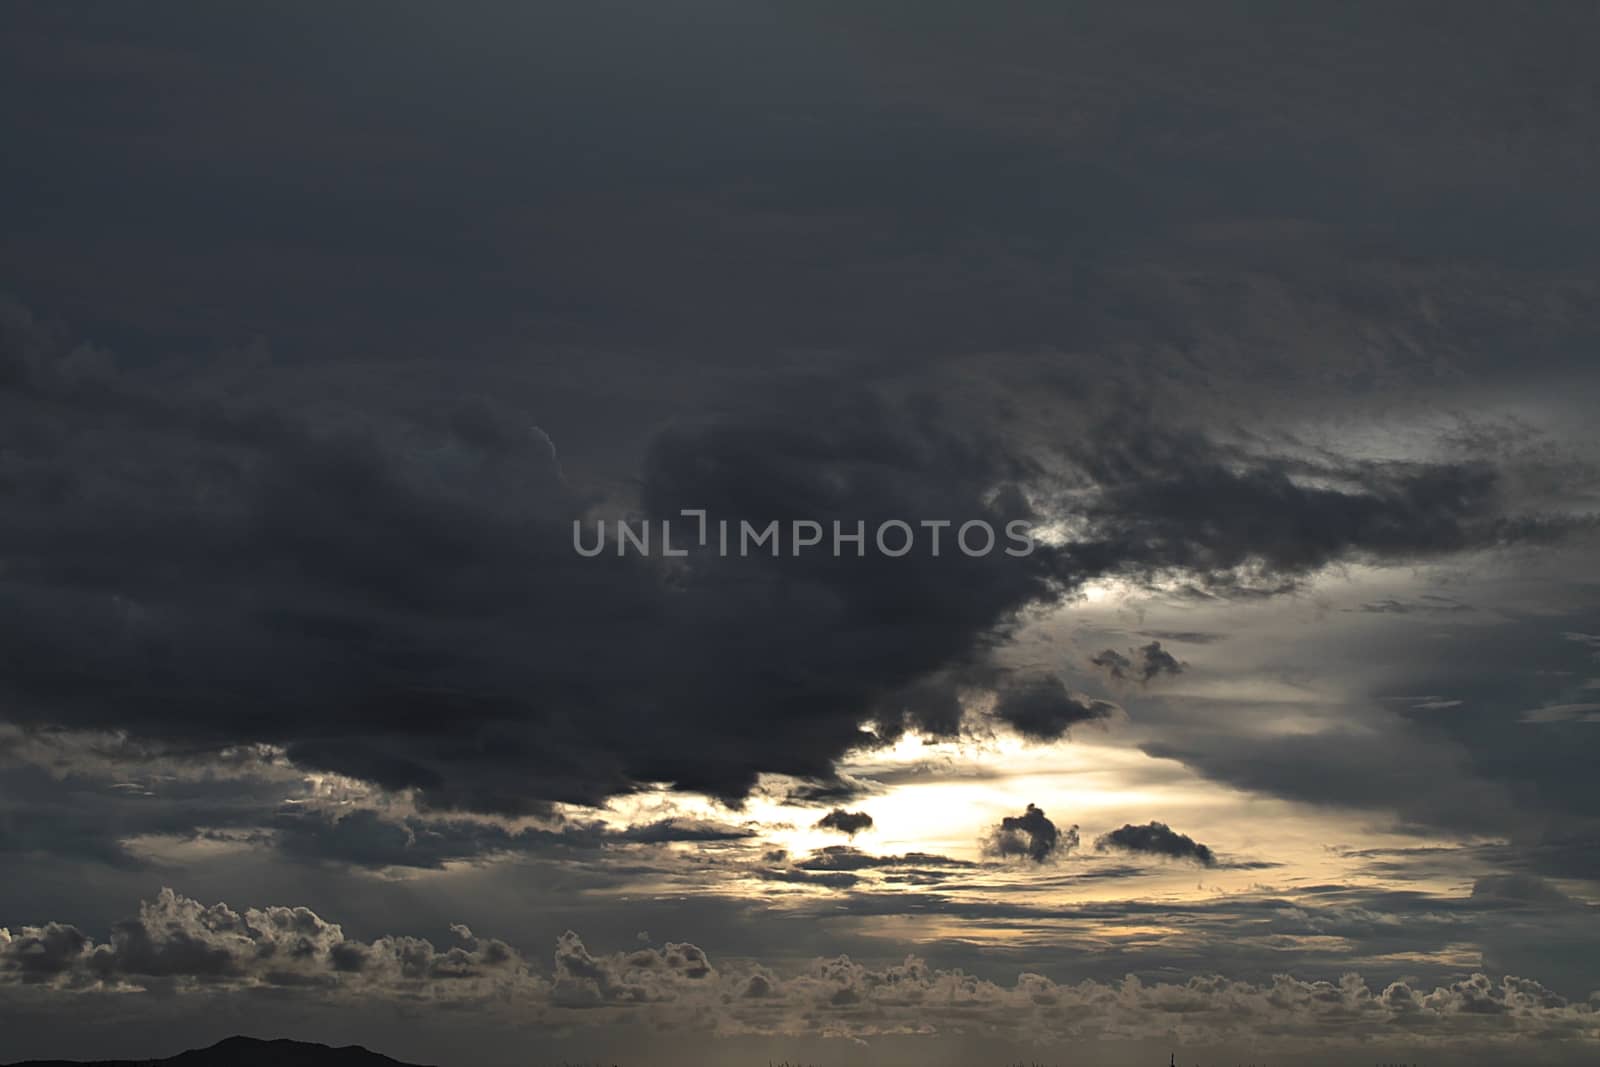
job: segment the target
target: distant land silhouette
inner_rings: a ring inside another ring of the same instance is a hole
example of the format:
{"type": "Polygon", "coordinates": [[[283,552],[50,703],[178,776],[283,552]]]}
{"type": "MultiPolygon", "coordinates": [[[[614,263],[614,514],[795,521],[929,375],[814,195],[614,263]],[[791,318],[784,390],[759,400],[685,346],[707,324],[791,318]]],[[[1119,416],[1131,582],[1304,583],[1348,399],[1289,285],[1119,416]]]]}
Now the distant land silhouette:
{"type": "Polygon", "coordinates": [[[282,1039],[267,1040],[234,1035],[207,1048],[190,1050],[164,1059],[73,1061],[65,1060],[36,1060],[20,1061],[8,1067],[422,1067],[422,1065],[408,1064],[354,1045],[335,1048],[326,1045],[282,1039]]]}

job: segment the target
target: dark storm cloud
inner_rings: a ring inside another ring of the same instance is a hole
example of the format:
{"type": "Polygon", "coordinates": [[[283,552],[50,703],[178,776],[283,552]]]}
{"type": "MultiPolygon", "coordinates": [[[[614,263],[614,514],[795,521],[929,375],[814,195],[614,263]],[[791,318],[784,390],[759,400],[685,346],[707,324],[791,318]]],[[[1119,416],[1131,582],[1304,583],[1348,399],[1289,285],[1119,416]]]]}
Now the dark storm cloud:
{"type": "Polygon", "coordinates": [[[820,819],[816,824],[816,828],[832,830],[852,836],[873,827],[874,821],[867,812],[849,812],[842,809],[834,809],[820,819]]]}
{"type": "MultiPolygon", "coordinates": [[[[138,578],[82,539],[54,537],[62,555],[45,561],[46,532],[25,517],[10,527],[8,543],[34,557],[13,604],[32,619],[40,658],[11,672],[6,684],[30,703],[74,708],[81,723],[121,719],[98,693],[111,677],[133,683],[118,705],[167,720],[167,735],[208,740],[251,734],[288,743],[291,759],[397,787],[420,787],[432,804],[523,812],[550,798],[593,801],[642,781],[667,781],[737,799],[764,769],[827,781],[837,756],[868,739],[857,727],[862,715],[883,714],[894,730],[909,710],[891,704],[896,688],[977,653],[982,636],[1057,582],[1050,553],[1031,563],[957,556],[884,568],[869,561],[695,558],[681,576],[636,559],[578,559],[558,514],[577,515],[553,475],[547,444],[522,423],[511,444],[459,437],[456,422],[414,428],[410,440],[323,436],[275,418],[261,431],[249,416],[151,425],[136,389],[93,398],[112,405],[154,459],[171,457],[206,484],[203,507],[176,473],[153,474],[141,500],[104,481],[58,495],[51,528],[100,522],[106,508],[136,507],[143,526],[119,551],[146,558],[138,578]],[[252,598],[217,598],[204,581],[223,572],[252,598]],[[920,602],[921,624],[902,628],[881,607],[920,602]],[[183,648],[187,668],[177,677],[156,661],[183,648]],[[618,667],[602,679],[579,666],[609,659],[618,667]],[[235,692],[227,714],[215,715],[214,694],[235,692]],[[758,705],[768,714],[759,722],[738,712],[758,705]],[[791,599],[782,612],[768,610],[777,594],[791,599]]],[[[978,498],[1002,467],[932,425],[872,426],[887,411],[870,402],[817,433],[710,430],[710,438],[680,433],[657,449],[645,497],[743,512],[769,498],[810,514],[861,514],[868,498],[886,514],[984,514],[978,498]],[[826,471],[844,499],[807,498],[806,480],[826,471]]],[[[65,442],[78,396],[36,414],[19,478],[23,493],[49,493],[48,474],[65,442]]]]}
{"type": "MultiPolygon", "coordinates": [[[[1381,693],[1447,693],[1455,708],[1330,709],[1323,733],[1289,737],[1207,705],[1125,698],[1143,751],[1244,790],[1510,840],[1488,874],[1443,870],[1471,899],[1330,885],[1246,900],[1064,904],[1040,885],[1134,877],[1106,856],[1019,877],[849,849],[773,858],[754,892],[747,828],[679,818],[614,830],[550,816],[553,802],[597,803],[663,779],[735,802],[753,789],[841,811],[916,768],[848,779],[838,760],[908,729],[946,738],[998,726],[1044,742],[1115,714],[1090,698],[1024,685],[997,660],[1011,628],[1099,577],[1196,601],[1140,638],[1175,650],[1227,640],[1226,601],[1301,591],[1341,564],[1481,566],[1480,549],[1557,546],[1599,498],[1588,460],[1494,416],[1438,432],[1454,406],[1513,406],[1541,431],[1594,406],[1597,260],[1594,15],[1582,4],[1408,12],[1369,4],[1326,18],[1253,3],[1064,6],[652,4],[323,13],[310,21],[271,9],[8,9],[0,54],[7,166],[0,285],[69,329],[0,308],[0,702],[6,718],[212,755],[267,741],[308,771],[340,770],[417,796],[283,808],[289,786],[0,772],[0,843],[13,901],[145,880],[138,837],[249,842],[295,876],[391,884],[350,868],[423,868],[490,883],[482,856],[577,872],[534,894],[507,874],[497,895],[539,909],[587,908],[575,886],[629,894],[657,931],[709,900],[693,932],[772,946],[786,965],[744,969],[688,947],[614,956],[564,936],[555,971],[469,934],[440,947],[370,914],[360,942],[305,909],[228,910],[171,896],[115,930],[14,924],[0,947],[6,997],[74,991],[58,1018],[125,1027],[198,990],[243,990],[302,1009],[372,996],[384,1020],[507,1012],[517,1057],[529,1034],[642,1020],[666,1030],[873,1038],[957,1026],[1044,1046],[1104,1034],[1273,1043],[1291,1037],[1458,1042],[1459,1060],[1518,1037],[1583,1063],[1595,1039],[1593,914],[1549,888],[1597,871],[1594,725],[1579,721],[1594,642],[1549,650],[1439,633],[1457,623],[1551,617],[1537,588],[1458,616],[1391,584],[1335,623],[1383,628],[1381,693]],[[673,517],[682,506],[753,518],[1041,517],[1066,533],[1027,560],[574,560],[569,519],[673,517]],[[931,938],[935,962],[866,963],[851,924],[932,915],[993,935],[993,949],[931,938]],[[794,945],[814,938],[850,958],[794,964],[794,945]],[[921,891],[944,875],[994,881],[975,893],[921,891]],[[750,904],[763,891],[784,897],[795,927],[750,904]],[[629,880],[669,886],[675,903],[639,901],[629,880]],[[1490,978],[1457,973],[1476,944],[1490,978]],[[1122,923],[1166,931],[1106,939],[1122,923]]],[[[1208,684],[1237,659],[1257,663],[1259,644],[1239,636],[1207,657],[1208,684]]],[[[700,1043],[645,1034],[640,1049],[715,1059],[700,1043]]],[[[1032,808],[995,836],[1033,856],[1032,808]]],[[[8,1034],[76,1032],[6,1021],[8,1034]]]]}
{"type": "Polygon", "coordinates": [[[1112,649],[1106,649],[1092,657],[1090,662],[1113,680],[1147,683],[1163,674],[1176,675],[1183,672],[1185,665],[1162,647],[1159,641],[1153,641],[1148,644],[1132,650],[1129,656],[1112,649]]]}
{"type": "Polygon", "coordinates": [[[1004,859],[1025,858],[1037,864],[1043,864],[1066,855],[1075,849],[1079,843],[1078,827],[1074,826],[1062,831],[1035,805],[1029,804],[1021,816],[1006,816],[983,843],[984,853],[1004,859]]]}
{"type": "MultiPolygon", "coordinates": [[[[49,105],[8,116],[13,141],[32,145],[33,166],[6,175],[5,196],[40,208],[16,226],[0,267],[77,306],[166,337],[260,328],[331,348],[357,337],[403,348],[454,345],[466,331],[742,355],[780,343],[821,351],[862,345],[903,354],[1044,346],[1072,351],[1128,342],[1221,362],[1244,350],[1270,367],[1372,382],[1395,363],[1434,373],[1463,334],[1494,342],[1530,317],[1527,305],[1474,293],[1469,272],[1445,272],[1427,310],[1384,260],[1507,261],[1544,268],[1590,264],[1598,221],[1583,178],[1597,153],[1581,105],[1596,89],[1581,47],[1591,29],[1579,9],[1557,4],[1516,21],[1487,8],[1440,31],[1435,18],[1364,9],[1328,25],[1243,4],[1084,16],[1028,4],[999,17],[976,11],[783,5],[756,21],[718,4],[692,4],[684,24],[655,5],[629,3],[592,10],[479,9],[464,23],[421,6],[391,11],[380,39],[357,13],[321,13],[315,51],[275,12],[152,15],[138,23],[69,17],[46,4],[17,12],[2,70],[11,97],[33,89],[49,105]],[[1350,331],[1310,356],[1238,321],[1273,286],[1302,290],[1310,311],[1344,307],[1377,324],[1409,317],[1418,337],[1350,331]],[[1203,46],[1150,41],[1152,20],[1203,46]],[[1206,265],[1163,262],[1175,246],[1206,265]],[[248,249],[219,271],[218,249],[248,249]],[[204,166],[174,166],[183,151],[204,166]],[[649,45],[676,33],[674,50],[649,45]]],[[[1554,323],[1529,339],[1554,352],[1580,325],[1554,323]]],[[[1542,283],[1538,311],[1560,304],[1557,287],[1542,283]]]]}
{"type": "MultiPolygon", "coordinates": [[[[1,178],[9,200],[37,204],[0,257],[34,302],[80,321],[97,345],[8,305],[0,325],[0,550],[5,556],[0,692],[18,721],[114,729],[182,744],[281,743],[297,763],[418,791],[424,807],[532,814],[665,781],[737,802],[769,771],[805,779],[817,803],[847,804],[838,759],[909,729],[956,736],[966,691],[995,691],[999,721],[1043,742],[1113,713],[1104,702],[1002,682],[991,655],[1016,620],[1098,576],[1161,581],[1214,598],[1287,590],[1331,562],[1405,562],[1552,536],[1564,525],[1527,510],[1496,460],[1390,463],[1295,455],[1229,425],[1233,389],[1356,391],[1482,369],[1491,351],[1566,366],[1594,332],[1583,282],[1525,267],[1537,233],[1569,257],[1591,254],[1592,199],[1552,177],[1511,221],[1452,160],[1484,165],[1482,116],[1449,114],[1438,160],[1422,153],[1379,89],[1361,103],[1378,156],[1453,193],[1355,166],[1362,132],[1314,86],[1350,83],[1324,64],[1293,64],[1298,90],[1282,101],[1252,42],[1303,46],[1296,26],[1231,12],[1203,51],[1173,56],[1128,43],[1138,21],[1109,13],[1093,32],[1048,16],[909,18],[888,36],[869,12],[706,21],[663,52],[648,31],[617,40],[612,16],[575,11],[532,24],[511,13],[440,27],[418,9],[395,13],[380,41],[354,16],[327,15],[314,58],[274,15],[79,21],[39,8],[19,16],[0,75],[48,105],[11,115],[32,163],[1,178]],[[566,524],[601,513],[672,519],[685,506],[736,519],[1074,518],[1074,539],[1019,559],[577,559],[566,524]],[[1197,98],[1172,60],[1204,72],[1243,71],[1197,98]],[[968,109],[1016,78],[1030,106],[968,109]],[[610,91],[594,93],[586,55],[606,56],[610,91]],[[1462,240],[1477,260],[1516,259],[1461,278],[1462,240]],[[977,64],[943,62],[950,48],[982,43],[977,64]]],[[[1451,62],[1423,77],[1407,63],[1389,72],[1424,115],[1450,108],[1451,62]]],[[[1557,107],[1515,127],[1528,144],[1568,159],[1574,116],[1557,107]]],[[[1479,21],[1450,44],[1516,85],[1500,34],[1479,21]]],[[[1337,32],[1392,56],[1391,20],[1355,18],[1337,32]]],[[[1583,90],[1593,75],[1577,63],[1542,67],[1557,85],[1583,90]]],[[[1525,183],[1523,148],[1493,172],[1525,183]]],[[[640,6],[628,24],[661,28],[663,15],[640,6]]]]}
{"type": "Polygon", "coordinates": [[[1192,860],[1205,867],[1217,866],[1217,858],[1210,848],[1158,821],[1142,825],[1127,824],[1096,839],[1096,848],[1100,850],[1114,849],[1178,859],[1192,860]]]}
{"type": "MultiPolygon", "coordinates": [[[[227,359],[182,384],[125,368],[87,378],[77,372],[73,344],[18,312],[3,340],[15,371],[4,390],[8,507],[0,531],[10,564],[1,621],[13,650],[0,678],[18,721],[116,730],[182,744],[280,743],[294,762],[419,792],[425,807],[536,814],[552,801],[588,803],[656,781],[738,802],[766,771],[834,784],[839,757],[912,728],[947,737],[960,727],[959,689],[998,689],[995,718],[1033,740],[1056,741],[1074,725],[1112,718],[1116,706],[1068,693],[1058,679],[1013,683],[995,668],[990,652],[1020,614],[1095,576],[1153,577],[1178,572],[1212,591],[1293,580],[1335,559],[1406,559],[1550,534],[1560,523],[1505,514],[1491,467],[1289,461],[1138,421],[1103,423],[1060,444],[1081,489],[1084,536],[1025,556],[722,556],[705,549],[675,560],[576,556],[569,525],[588,506],[529,413],[478,396],[425,402],[377,366],[364,381],[391,388],[384,408],[356,407],[317,370],[227,359]]],[[[654,436],[643,460],[638,503],[657,521],[694,506],[721,518],[868,524],[907,515],[1004,522],[1035,515],[1019,486],[1050,486],[1049,452],[1031,452],[983,413],[909,387],[849,388],[824,375],[742,414],[681,423],[654,436]]]]}

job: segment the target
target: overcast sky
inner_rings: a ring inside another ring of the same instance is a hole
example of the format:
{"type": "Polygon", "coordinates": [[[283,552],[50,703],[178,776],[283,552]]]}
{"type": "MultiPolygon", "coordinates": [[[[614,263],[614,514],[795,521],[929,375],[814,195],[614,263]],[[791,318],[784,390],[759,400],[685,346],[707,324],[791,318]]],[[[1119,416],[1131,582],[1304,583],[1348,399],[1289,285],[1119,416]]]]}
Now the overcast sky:
{"type": "Polygon", "coordinates": [[[680,1064],[1158,1062],[1592,1062],[1600,1045],[1600,446],[1593,419],[1600,393],[1600,15],[1591,3],[588,2],[568,4],[8,4],[0,22],[0,1033],[0,1057],[164,1055],[236,1032],[347,1042],[450,1067],[567,1061],[680,1064]],[[682,509],[786,531],[781,553],[617,553],[617,521],[694,530],[682,509]],[[952,551],[953,531],[974,521],[1035,534],[1027,554],[952,551]],[[865,550],[790,552],[794,521],[866,529],[865,550]],[[919,536],[904,556],[880,552],[872,531],[897,519],[919,536]],[[612,536],[592,559],[573,548],[605,522],[612,536]],[[951,522],[937,555],[921,522],[951,522]]]}

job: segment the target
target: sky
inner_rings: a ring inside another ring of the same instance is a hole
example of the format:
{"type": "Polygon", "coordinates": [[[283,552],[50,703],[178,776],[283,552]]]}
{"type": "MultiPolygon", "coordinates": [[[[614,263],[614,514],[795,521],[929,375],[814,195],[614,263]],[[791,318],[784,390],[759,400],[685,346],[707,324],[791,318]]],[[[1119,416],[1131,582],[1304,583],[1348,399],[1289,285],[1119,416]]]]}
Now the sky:
{"type": "Polygon", "coordinates": [[[0,1058],[166,1055],[238,1032],[331,1041],[452,1067],[568,1062],[691,1064],[1254,1063],[1592,1063],[1600,1043],[1600,439],[1600,199],[1600,17],[1589,3],[1034,3],[538,2],[523,4],[8,4],[0,21],[0,791],[0,1058]],[[780,530],[778,550],[721,551],[718,523],[780,530]],[[966,524],[998,534],[991,552],[954,540],[966,524]]]}

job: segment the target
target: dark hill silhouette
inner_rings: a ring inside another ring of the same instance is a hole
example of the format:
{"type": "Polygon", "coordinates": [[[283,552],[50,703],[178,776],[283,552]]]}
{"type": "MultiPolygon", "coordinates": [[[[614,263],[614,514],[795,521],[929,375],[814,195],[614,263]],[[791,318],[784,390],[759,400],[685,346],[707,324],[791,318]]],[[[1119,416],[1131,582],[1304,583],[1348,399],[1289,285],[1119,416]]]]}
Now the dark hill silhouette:
{"type": "Polygon", "coordinates": [[[283,1039],[266,1040],[234,1035],[207,1048],[190,1050],[165,1059],[79,1061],[55,1060],[33,1060],[16,1062],[9,1067],[417,1067],[354,1045],[335,1048],[324,1045],[283,1039]]]}

